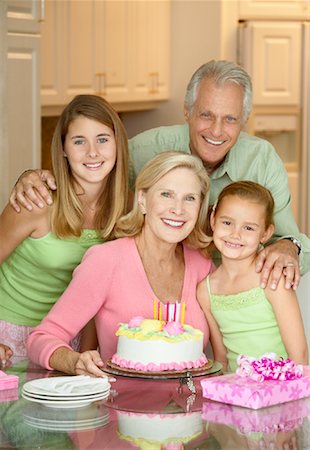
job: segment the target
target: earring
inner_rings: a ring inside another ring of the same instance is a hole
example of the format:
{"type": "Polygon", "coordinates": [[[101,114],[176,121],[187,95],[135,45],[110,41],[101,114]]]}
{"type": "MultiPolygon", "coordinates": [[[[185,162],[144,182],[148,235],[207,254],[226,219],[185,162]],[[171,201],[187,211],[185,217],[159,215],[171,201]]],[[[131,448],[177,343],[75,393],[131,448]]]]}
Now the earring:
{"type": "Polygon", "coordinates": [[[63,155],[66,159],[67,157],[67,156],[65,152],[63,152],[63,155]]]}

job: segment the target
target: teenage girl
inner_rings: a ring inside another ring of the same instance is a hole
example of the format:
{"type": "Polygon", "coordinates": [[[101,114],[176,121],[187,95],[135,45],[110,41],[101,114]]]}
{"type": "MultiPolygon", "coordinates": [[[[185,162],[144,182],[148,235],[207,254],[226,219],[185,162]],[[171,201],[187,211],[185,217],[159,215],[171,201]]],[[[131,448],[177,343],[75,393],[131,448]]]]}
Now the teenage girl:
{"type": "Polygon", "coordinates": [[[53,193],[53,205],[41,208],[35,206],[32,213],[23,208],[18,215],[7,205],[0,217],[0,363],[4,364],[14,354],[20,356],[26,356],[26,340],[33,327],[38,325],[61,295],[71,280],[73,270],[80,262],[86,250],[91,246],[113,238],[115,223],[127,210],[128,178],[128,153],[126,132],[119,117],[112,107],[102,98],[92,95],[78,95],[66,107],[60,117],[54,133],[51,147],[53,170],[59,189],[53,193]]]}

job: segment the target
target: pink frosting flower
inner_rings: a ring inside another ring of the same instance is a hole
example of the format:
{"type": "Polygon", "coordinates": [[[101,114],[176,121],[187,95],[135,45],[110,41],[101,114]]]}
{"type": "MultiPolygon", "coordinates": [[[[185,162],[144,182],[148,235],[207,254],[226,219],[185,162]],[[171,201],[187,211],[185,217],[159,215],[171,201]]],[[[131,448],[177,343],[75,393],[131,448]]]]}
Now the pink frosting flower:
{"type": "Polygon", "coordinates": [[[134,316],[128,323],[128,328],[139,328],[141,324],[144,319],[144,317],[140,316],[134,316]]]}
{"type": "Polygon", "coordinates": [[[170,336],[174,336],[185,333],[184,332],[184,329],[181,323],[180,322],[172,321],[171,322],[167,322],[165,326],[164,327],[164,331],[166,331],[170,336]]]}

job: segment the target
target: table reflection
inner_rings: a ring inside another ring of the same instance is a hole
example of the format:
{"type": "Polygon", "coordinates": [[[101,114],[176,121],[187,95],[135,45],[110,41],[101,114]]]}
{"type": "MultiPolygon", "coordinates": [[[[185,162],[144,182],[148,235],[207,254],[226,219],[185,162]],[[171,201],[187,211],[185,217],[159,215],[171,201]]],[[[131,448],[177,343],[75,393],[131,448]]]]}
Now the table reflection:
{"type": "Polygon", "coordinates": [[[19,388],[0,392],[0,448],[40,449],[119,450],[127,449],[156,450],[247,450],[310,450],[310,398],[300,400],[255,411],[249,409],[203,400],[199,377],[193,379],[197,393],[192,393],[186,384],[180,384],[179,380],[157,380],[116,377],[117,381],[113,383],[110,397],[106,400],[94,402],[86,407],[58,409],[31,402],[20,397],[23,383],[37,378],[58,376],[63,374],[44,370],[24,360],[15,359],[12,366],[6,369],[7,373],[19,375],[19,388]]]}

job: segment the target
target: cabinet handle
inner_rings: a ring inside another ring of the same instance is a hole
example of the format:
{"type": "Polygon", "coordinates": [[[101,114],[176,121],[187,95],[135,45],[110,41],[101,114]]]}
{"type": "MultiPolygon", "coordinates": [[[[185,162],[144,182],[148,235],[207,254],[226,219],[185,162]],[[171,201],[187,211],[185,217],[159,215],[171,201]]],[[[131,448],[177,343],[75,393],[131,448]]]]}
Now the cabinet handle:
{"type": "Polygon", "coordinates": [[[39,23],[41,23],[45,21],[45,0],[40,0],[40,16],[38,20],[39,23]]]}
{"type": "Polygon", "coordinates": [[[95,74],[98,79],[99,91],[98,89],[97,95],[102,96],[104,96],[106,93],[106,73],[104,72],[99,72],[95,74]]]}
{"type": "Polygon", "coordinates": [[[159,73],[157,72],[151,72],[150,74],[149,72],[150,82],[150,88],[149,93],[158,93],[159,91],[159,73]]]}

